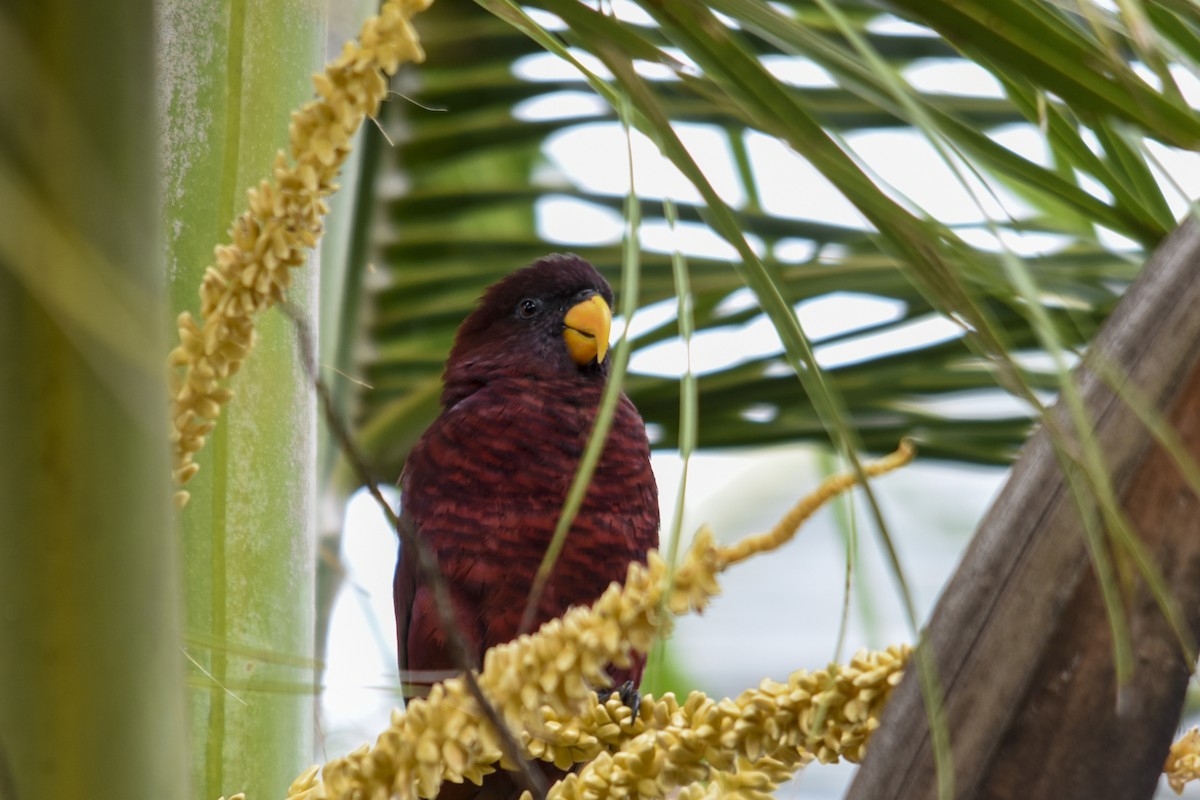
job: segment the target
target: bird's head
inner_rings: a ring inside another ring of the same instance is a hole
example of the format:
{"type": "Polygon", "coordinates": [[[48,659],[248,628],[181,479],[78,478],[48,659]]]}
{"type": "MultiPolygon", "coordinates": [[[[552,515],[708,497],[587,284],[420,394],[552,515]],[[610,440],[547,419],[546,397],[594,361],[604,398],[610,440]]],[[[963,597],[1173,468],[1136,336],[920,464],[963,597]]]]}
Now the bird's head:
{"type": "Polygon", "coordinates": [[[588,262],[576,256],[555,254],[539,259],[530,266],[514,272],[487,289],[476,308],[459,327],[447,364],[447,384],[453,379],[484,382],[498,376],[518,376],[548,379],[577,376],[601,380],[606,373],[613,296],[610,285],[588,262]]]}

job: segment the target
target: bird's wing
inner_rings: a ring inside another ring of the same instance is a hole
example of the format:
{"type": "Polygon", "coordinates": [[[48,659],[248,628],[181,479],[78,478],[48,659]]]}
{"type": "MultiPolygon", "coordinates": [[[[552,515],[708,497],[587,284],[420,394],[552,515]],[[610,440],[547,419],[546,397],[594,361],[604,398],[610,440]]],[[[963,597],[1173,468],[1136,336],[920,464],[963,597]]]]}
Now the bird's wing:
{"type": "MultiPolygon", "coordinates": [[[[419,580],[416,554],[405,554],[402,536],[398,544],[397,564],[394,575],[393,585],[394,605],[396,625],[397,652],[402,679],[408,666],[409,656],[407,650],[409,628],[412,614],[414,599],[419,580]]],[[[410,540],[415,534],[415,526],[411,514],[402,509],[398,523],[410,540]]]]}

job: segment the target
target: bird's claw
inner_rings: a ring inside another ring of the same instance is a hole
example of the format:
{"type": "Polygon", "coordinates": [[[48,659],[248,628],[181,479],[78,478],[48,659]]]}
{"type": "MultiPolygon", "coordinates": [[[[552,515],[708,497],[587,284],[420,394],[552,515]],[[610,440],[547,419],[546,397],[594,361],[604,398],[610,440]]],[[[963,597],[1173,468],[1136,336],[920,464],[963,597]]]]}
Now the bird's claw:
{"type": "Polygon", "coordinates": [[[633,681],[629,680],[618,687],[611,687],[597,690],[598,699],[603,705],[614,693],[618,695],[623,704],[633,712],[632,720],[637,720],[640,708],[640,693],[633,681]]]}

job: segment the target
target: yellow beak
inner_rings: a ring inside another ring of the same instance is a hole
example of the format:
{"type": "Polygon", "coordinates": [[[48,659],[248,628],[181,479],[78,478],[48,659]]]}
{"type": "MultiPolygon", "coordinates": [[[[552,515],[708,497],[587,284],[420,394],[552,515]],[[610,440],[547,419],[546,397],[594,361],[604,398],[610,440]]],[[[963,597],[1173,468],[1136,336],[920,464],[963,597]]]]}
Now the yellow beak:
{"type": "Polygon", "coordinates": [[[587,365],[594,360],[598,363],[602,363],[608,350],[611,322],[611,311],[607,303],[601,295],[595,294],[569,309],[564,317],[564,327],[563,335],[568,350],[574,362],[581,366],[587,365]]]}

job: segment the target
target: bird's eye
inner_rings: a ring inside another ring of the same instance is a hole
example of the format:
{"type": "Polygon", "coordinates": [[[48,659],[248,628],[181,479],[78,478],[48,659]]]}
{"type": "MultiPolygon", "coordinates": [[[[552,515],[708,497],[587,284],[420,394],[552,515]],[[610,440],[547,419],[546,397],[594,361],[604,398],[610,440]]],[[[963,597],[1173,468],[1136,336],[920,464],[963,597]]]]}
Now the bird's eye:
{"type": "Polygon", "coordinates": [[[536,315],[541,309],[542,304],[538,299],[528,298],[521,301],[517,307],[517,315],[523,319],[530,319],[536,315]]]}

